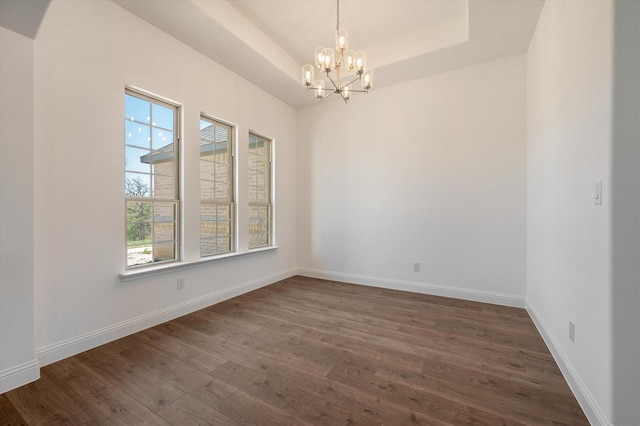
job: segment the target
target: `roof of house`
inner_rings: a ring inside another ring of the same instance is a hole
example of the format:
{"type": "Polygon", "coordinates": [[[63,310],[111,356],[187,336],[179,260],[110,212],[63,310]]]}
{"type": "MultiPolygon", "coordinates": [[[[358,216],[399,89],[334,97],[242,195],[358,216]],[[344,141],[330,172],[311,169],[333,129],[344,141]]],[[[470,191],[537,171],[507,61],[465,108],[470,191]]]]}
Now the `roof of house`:
{"type": "MultiPolygon", "coordinates": [[[[214,153],[214,142],[219,143],[225,142],[224,148],[218,148],[217,153],[226,152],[227,148],[227,137],[228,131],[223,127],[212,124],[200,130],[200,154],[201,156],[214,153]]],[[[152,164],[173,160],[174,156],[174,144],[170,143],[156,150],[152,150],[151,152],[140,157],[141,163],[152,164]]]]}

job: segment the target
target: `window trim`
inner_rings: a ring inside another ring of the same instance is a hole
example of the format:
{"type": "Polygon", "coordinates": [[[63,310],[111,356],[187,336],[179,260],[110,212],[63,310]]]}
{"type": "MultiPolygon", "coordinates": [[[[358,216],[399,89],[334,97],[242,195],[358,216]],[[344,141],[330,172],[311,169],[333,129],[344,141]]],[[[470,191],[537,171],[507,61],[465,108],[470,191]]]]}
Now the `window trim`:
{"type": "Polygon", "coordinates": [[[122,282],[153,276],[165,274],[173,271],[192,268],[205,265],[210,263],[223,261],[250,255],[256,255],[260,253],[275,251],[281,246],[273,245],[240,252],[225,253],[221,255],[203,258],[192,261],[183,261],[159,264],[152,266],[148,266],[141,268],[130,269],[118,274],[122,282]]]}

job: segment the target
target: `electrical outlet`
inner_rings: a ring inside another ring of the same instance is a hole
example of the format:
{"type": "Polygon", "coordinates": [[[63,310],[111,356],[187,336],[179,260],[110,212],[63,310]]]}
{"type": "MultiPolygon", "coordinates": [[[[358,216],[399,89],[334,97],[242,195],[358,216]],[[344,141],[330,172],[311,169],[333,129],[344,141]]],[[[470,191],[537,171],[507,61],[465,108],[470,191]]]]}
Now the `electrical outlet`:
{"type": "Polygon", "coordinates": [[[185,282],[183,277],[179,277],[178,279],[177,277],[177,290],[181,290],[185,288],[185,282]]]}
{"type": "Polygon", "coordinates": [[[413,271],[415,272],[419,272],[421,268],[421,266],[420,262],[413,262],[413,271]]]}
{"type": "Polygon", "coordinates": [[[572,342],[575,342],[575,325],[573,322],[569,321],[569,337],[572,342]]]}

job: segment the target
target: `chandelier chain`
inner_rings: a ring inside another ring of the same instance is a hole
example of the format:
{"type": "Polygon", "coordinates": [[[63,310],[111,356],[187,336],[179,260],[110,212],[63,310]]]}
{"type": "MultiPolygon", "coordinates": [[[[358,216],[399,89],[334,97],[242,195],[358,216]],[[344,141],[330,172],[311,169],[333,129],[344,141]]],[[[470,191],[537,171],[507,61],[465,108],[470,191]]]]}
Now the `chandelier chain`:
{"type": "Polygon", "coordinates": [[[337,0],[337,16],[336,31],[339,31],[339,0],[337,0]]]}

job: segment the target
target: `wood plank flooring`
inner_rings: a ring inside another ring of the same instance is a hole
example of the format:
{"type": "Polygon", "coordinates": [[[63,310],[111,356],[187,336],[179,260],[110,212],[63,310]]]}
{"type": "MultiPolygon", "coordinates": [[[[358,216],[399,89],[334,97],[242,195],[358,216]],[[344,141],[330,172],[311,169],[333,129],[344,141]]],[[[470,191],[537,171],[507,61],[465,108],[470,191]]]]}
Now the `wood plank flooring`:
{"type": "Polygon", "coordinates": [[[588,425],[588,422],[525,310],[301,277],[297,276],[41,368],[41,379],[0,396],[0,424],[155,425],[512,425],[588,425]]]}

